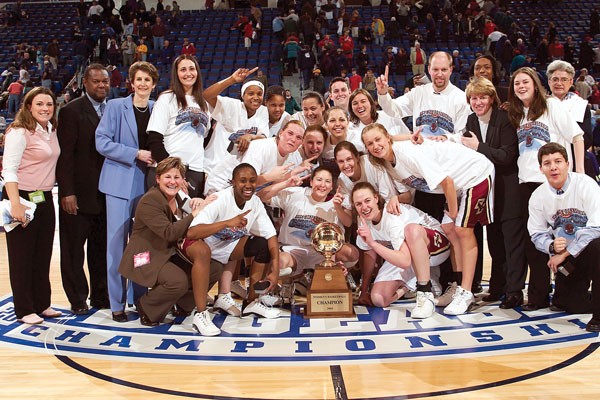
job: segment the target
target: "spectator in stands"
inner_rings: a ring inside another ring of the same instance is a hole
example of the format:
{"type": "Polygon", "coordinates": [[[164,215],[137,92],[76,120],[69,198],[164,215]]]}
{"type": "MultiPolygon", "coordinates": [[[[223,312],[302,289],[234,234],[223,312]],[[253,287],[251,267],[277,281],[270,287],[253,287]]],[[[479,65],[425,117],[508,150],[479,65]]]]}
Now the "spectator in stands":
{"type": "Polygon", "coordinates": [[[102,22],[102,14],[104,10],[102,6],[100,5],[94,0],[88,10],[88,14],[87,15],[90,21],[94,24],[98,24],[102,22]]]}
{"type": "Polygon", "coordinates": [[[22,223],[6,234],[6,239],[14,312],[18,321],[27,324],[41,324],[45,318],[58,318],[62,313],[51,308],[51,289],[49,275],[55,228],[55,212],[52,191],[56,181],[55,173],[56,165],[60,150],[55,128],[56,124],[56,100],[52,92],[39,86],[31,91],[26,97],[13,123],[9,125],[5,138],[2,173],[5,183],[2,196],[10,201],[12,218],[22,223]],[[27,207],[19,202],[22,197],[36,204],[35,212],[27,211],[27,207]]]}
{"type": "Polygon", "coordinates": [[[16,113],[18,109],[21,102],[21,99],[23,95],[24,86],[21,80],[18,80],[13,82],[9,85],[7,90],[9,94],[8,101],[8,116],[13,117],[16,113]]]}
{"type": "Polygon", "coordinates": [[[297,60],[298,65],[301,75],[301,83],[300,90],[307,90],[309,89],[312,72],[316,64],[316,59],[309,45],[305,44],[299,52],[297,60]]]}
{"type": "Polygon", "coordinates": [[[116,98],[120,98],[120,89],[122,81],[122,76],[118,68],[114,65],[107,67],[110,74],[110,91],[108,96],[108,100],[116,98]]]}
{"type": "Polygon", "coordinates": [[[41,86],[50,90],[52,89],[52,71],[49,67],[49,61],[47,65],[46,63],[47,68],[44,68],[41,77],[41,86]]]}
{"type": "Polygon", "coordinates": [[[190,42],[188,38],[184,38],[183,43],[183,44],[180,55],[184,55],[195,56],[196,54],[196,49],[193,43],[190,42]]]}
{"type": "Polygon", "coordinates": [[[136,59],[139,61],[146,61],[148,52],[148,48],[146,44],[146,40],[144,38],[140,38],[139,43],[136,48],[136,59]]]}
{"type": "MultiPolygon", "coordinates": [[[[166,27],[161,18],[157,17],[156,22],[152,27],[151,31],[153,39],[153,48],[155,51],[163,48],[166,32],[166,27]]],[[[162,5],[162,0],[159,0],[159,5],[162,5]]]]}
{"type": "Polygon", "coordinates": [[[594,51],[591,44],[592,38],[589,36],[585,36],[583,40],[580,45],[579,62],[579,68],[583,68],[590,69],[592,68],[593,62],[595,56],[594,51]]]}
{"type": "Polygon", "coordinates": [[[285,110],[288,114],[292,115],[293,114],[297,111],[302,111],[302,110],[295,99],[292,95],[290,90],[286,88],[285,93],[285,110]]]}
{"type": "Polygon", "coordinates": [[[79,0],[79,2],[76,7],[77,13],[79,20],[79,24],[83,27],[87,26],[88,5],[90,3],[85,3],[84,0],[79,0]]]}
{"type": "Polygon", "coordinates": [[[326,90],[324,79],[324,78],[321,74],[321,69],[317,68],[313,70],[312,82],[313,80],[313,91],[314,91],[322,95],[324,95],[326,90]]]}
{"type": "Polygon", "coordinates": [[[537,63],[541,64],[541,66],[545,66],[548,62],[549,54],[548,41],[546,37],[543,37],[541,41],[537,47],[536,54],[536,59],[537,63]]]}
{"type": "MultiPolygon", "coordinates": [[[[127,286],[118,272],[119,267],[131,228],[131,222],[138,202],[147,189],[146,182],[147,166],[151,165],[154,161],[146,145],[147,136],[146,131],[154,103],[148,99],[158,80],[158,72],[152,64],[144,62],[136,62],[129,68],[129,76],[134,91],[134,95],[108,102],[105,113],[96,130],[95,141],[97,150],[105,159],[100,175],[98,188],[106,197],[106,211],[108,243],[106,256],[107,260],[107,273],[110,304],[113,319],[117,322],[127,322],[127,317],[124,312],[127,286]]],[[[134,287],[134,302],[146,292],[146,287],[134,287]]]]}
{"type": "MultiPolygon", "coordinates": [[[[160,161],[169,156],[179,157],[188,166],[185,176],[188,183],[188,192],[191,197],[201,197],[205,180],[204,138],[210,128],[210,119],[208,113],[208,105],[204,99],[201,72],[196,58],[190,55],[182,54],[174,60],[171,72],[170,89],[159,96],[148,124],[148,147],[151,151],[153,160],[160,161]]],[[[155,181],[152,177],[154,171],[150,170],[148,174],[150,179],[149,184],[155,181]]]]}
{"type": "Polygon", "coordinates": [[[152,41],[152,29],[148,21],[144,21],[141,28],[139,30],[139,37],[140,39],[144,39],[145,41],[150,42],[152,41]]]}
{"type": "Polygon", "coordinates": [[[367,24],[367,25],[362,26],[359,31],[359,42],[362,44],[368,44],[372,43],[373,39],[373,32],[371,26],[367,24]]]}
{"type": "Polygon", "coordinates": [[[50,58],[50,61],[54,69],[56,70],[58,69],[58,65],[60,54],[60,50],[57,38],[53,38],[49,44],[48,45],[46,51],[50,58]]]}
{"type": "Polygon", "coordinates": [[[125,41],[121,45],[121,50],[123,54],[123,67],[128,68],[134,61],[134,57],[136,53],[137,46],[133,39],[132,35],[128,35],[125,41]]]}
{"type": "Polygon", "coordinates": [[[383,46],[384,42],[385,32],[385,25],[382,19],[378,16],[373,16],[372,19],[371,28],[375,42],[376,45],[383,46]]]}
{"type": "Polygon", "coordinates": [[[425,72],[425,66],[427,58],[425,51],[421,48],[420,44],[417,40],[414,44],[414,47],[411,47],[410,56],[410,61],[412,72],[414,76],[420,75],[422,76],[425,72]]]}
{"type": "Polygon", "coordinates": [[[255,79],[262,83],[265,88],[269,87],[268,83],[268,79],[264,74],[264,73],[261,68],[256,71],[256,75],[255,79]]]}
{"type": "Polygon", "coordinates": [[[432,43],[436,42],[436,33],[437,25],[431,13],[427,13],[425,24],[426,34],[426,39],[428,43],[432,43]]]}
{"type": "Polygon", "coordinates": [[[111,38],[107,48],[107,53],[108,61],[110,65],[114,65],[116,66],[122,64],[121,52],[120,47],[117,42],[115,38],[111,38]]]}
{"type": "Polygon", "coordinates": [[[163,43],[163,45],[160,51],[160,56],[159,60],[160,63],[165,65],[169,65],[172,63],[174,55],[175,55],[174,49],[169,40],[165,39],[163,43]]]}

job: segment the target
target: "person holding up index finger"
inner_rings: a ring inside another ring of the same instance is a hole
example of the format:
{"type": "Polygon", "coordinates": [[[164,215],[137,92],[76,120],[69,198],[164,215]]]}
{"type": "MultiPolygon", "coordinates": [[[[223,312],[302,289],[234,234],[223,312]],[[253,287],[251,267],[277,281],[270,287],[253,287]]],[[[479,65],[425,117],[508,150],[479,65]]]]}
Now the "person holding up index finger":
{"type": "Polygon", "coordinates": [[[266,318],[277,318],[280,314],[279,309],[271,308],[269,303],[256,293],[254,285],[261,282],[266,283],[265,295],[276,287],[279,275],[279,246],[275,229],[260,199],[254,195],[258,179],[256,169],[251,164],[243,163],[234,168],[231,181],[233,186],[216,193],[217,199],[202,210],[192,223],[182,247],[186,254],[193,262],[192,279],[195,301],[198,312],[194,317],[193,326],[201,335],[208,336],[218,335],[221,331],[213,323],[206,309],[206,297],[209,288],[208,284],[211,259],[225,265],[219,284],[219,293],[213,307],[234,316],[253,314],[266,318]],[[241,311],[231,296],[231,280],[237,263],[229,261],[236,261],[246,257],[254,257],[250,269],[250,286],[247,299],[241,311]]]}

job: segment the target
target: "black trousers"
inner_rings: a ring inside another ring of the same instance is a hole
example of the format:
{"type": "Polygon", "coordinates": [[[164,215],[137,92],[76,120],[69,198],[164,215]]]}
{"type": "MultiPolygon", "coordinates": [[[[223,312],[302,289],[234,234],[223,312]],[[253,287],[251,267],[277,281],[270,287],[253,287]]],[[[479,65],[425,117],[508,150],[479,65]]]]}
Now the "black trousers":
{"type": "MultiPolygon", "coordinates": [[[[13,296],[14,310],[18,319],[30,314],[35,313],[39,314],[50,306],[51,296],[51,290],[49,274],[55,226],[55,213],[51,190],[44,192],[46,201],[38,204],[35,212],[34,219],[25,227],[19,226],[6,233],[10,280],[13,296]]],[[[19,190],[19,195],[27,200],[29,192],[19,190]]]]}
{"type": "Polygon", "coordinates": [[[521,292],[524,287],[527,273],[527,265],[525,253],[525,241],[530,240],[526,230],[524,218],[514,218],[506,220],[494,222],[486,227],[488,238],[488,247],[492,261],[491,268],[491,274],[489,290],[490,293],[499,294],[503,293],[510,294],[517,294],[521,292]]]}
{"type": "MultiPolygon", "coordinates": [[[[530,274],[529,278],[528,293],[528,302],[540,306],[544,306],[549,303],[550,285],[550,270],[547,265],[549,258],[547,254],[536,249],[527,232],[527,237],[525,240],[525,252],[530,274]]],[[[522,214],[529,216],[528,208],[529,200],[532,194],[540,185],[539,183],[520,183],[519,188],[521,197],[522,207],[526,208],[522,214]]],[[[526,230],[527,219],[524,219],[523,223],[526,230]]]]}
{"type": "Polygon", "coordinates": [[[574,263],[575,267],[574,271],[566,277],[560,272],[556,274],[555,283],[555,294],[553,298],[553,304],[563,308],[570,313],[592,313],[594,318],[600,318],[600,237],[589,243],[586,247],[576,258],[568,257],[574,263]],[[590,296],[589,290],[590,280],[592,283],[592,291],[590,296]]]}
{"type": "Polygon", "coordinates": [[[63,287],[72,308],[80,308],[85,306],[89,293],[92,307],[105,307],[109,305],[107,285],[107,269],[106,256],[107,252],[106,231],[106,219],[105,202],[101,202],[103,209],[99,214],[91,214],[79,213],[75,215],[70,215],[60,208],[59,213],[59,229],[61,256],[60,263],[63,287]],[[84,247],[87,241],[87,262],[90,280],[89,288],[83,267],[86,254],[84,247]]]}

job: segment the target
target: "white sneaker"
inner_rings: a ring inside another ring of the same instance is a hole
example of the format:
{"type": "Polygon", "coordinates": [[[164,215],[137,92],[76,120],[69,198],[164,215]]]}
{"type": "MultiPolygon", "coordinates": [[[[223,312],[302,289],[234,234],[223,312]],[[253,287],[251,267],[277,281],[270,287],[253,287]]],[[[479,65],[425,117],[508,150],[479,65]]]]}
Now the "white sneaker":
{"type": "Polygon", "coordinates": [[[456,288],[456,293],[451,303],[443,310],[444,314],[453,315],[458,315],[465,314],[471,304],[474,300],[474,296],[472,292],[466,290],[459,286],[456,288]]]}
{"type": "Polygon", "coordinates": [[[241,313],[241,310],[231,296],[231,293],[227,293],[225,294],[219,294],[213,306],[213,308],[222,310],[231,316],[240,317],[241,313]]]}
{"type": "Polygon", "coordinates": [[[430,317],[434,314],[435,310],[434,300],[434,296],[432,292],[425,292],[417,291],[416,298],[416,304],[411,313],[412,318],[424,319],[430,317]]]}
{"type": "Polygon", "coordinates": [[[239,280],[236,280],[231,282],[231,292],[244,300],[247,296],[247,289],[244,283],[243,285],[239,280]]]}
{"type": "Polygon", "coordinates": [[[254,301],[248,304],[244,309],[242,314],[245,316],[251,314],[255,314],[262,317],[271,319],[274,318],[278,318],[282,312],[279,309],[267,307],[258,300],[254,300],[254,301]]]}
{"type": "Polygon", "coordinates": [[[197,312],[194,316],[192,323],[192,328],[203,336],[216,336],[220,334],[221,330],[217,327],[213,323],[208,310],[206,310],[201,312],[197,312]]]}
{"type": "Polygon", "coordinates": [[[447,287],[445,292],[441,296],[436,299],[436,305],[439,306],[444,307],[450,304],[454,298],[456,294],[457,288],[458,286],[456,282],[454,282],[449,286],[447,287]]]}
{"type": "Polygon", "coordinates": [[[268,293],[259,296],[259,301],[263,304],[269,307],[280,306],[284,303],[282,297],[268,293]]]}

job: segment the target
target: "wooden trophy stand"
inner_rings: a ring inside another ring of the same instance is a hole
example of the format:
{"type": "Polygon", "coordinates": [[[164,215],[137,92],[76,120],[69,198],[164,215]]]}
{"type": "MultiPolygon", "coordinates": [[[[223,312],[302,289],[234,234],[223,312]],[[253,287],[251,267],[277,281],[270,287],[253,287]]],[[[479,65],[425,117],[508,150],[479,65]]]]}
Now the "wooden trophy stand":
{"type": "Polygon", "coordinates": [[[351,317],[355,315],[353,305],[353,297],[342,268],[337,266],[329,267],[325,267],[318,265],[315,268],[313,278],[310,287],[307,291],[307,302],[305,310],[305,317],[310,318],[336,318],[351,317]]]}

